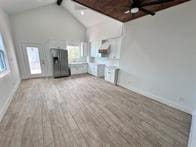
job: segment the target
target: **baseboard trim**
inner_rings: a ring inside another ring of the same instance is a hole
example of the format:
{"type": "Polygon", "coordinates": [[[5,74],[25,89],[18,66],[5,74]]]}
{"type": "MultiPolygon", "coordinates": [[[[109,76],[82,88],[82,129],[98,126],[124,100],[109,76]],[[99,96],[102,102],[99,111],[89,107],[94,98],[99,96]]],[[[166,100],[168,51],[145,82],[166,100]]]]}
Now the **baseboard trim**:
{"type": "Polygon", "coordinates": [[[195,147],[196,145],[196,139],[195,141],[196,135],[196,110],[195,110],[192,115],[192,123],[190,131],[189,140],[188,147],[195,147]]]}
{"type": "Polygon", "coordinates": [[[174,102],[158,96],[151,94],[151,93],[136,89],[137,88],[132,87],[119,83],[118,84],[118,85],[130,90],[137,93],[147,97],[151,99],[167,105],[174,108],[184,112],[192,115],[192,109],[190,109],[182,105],[178,104],[174,102]]]}
{"type": "Polygon", "coordinates": [[[21,82],[22,81],[18,81],[15,86],[14,88],[10,94],[10,95],[7,99],[5,103],[1,109],[0,112],[0,122],[1,122],[10,104],[14,96],[14,95],[16,92],[21,82]]]}

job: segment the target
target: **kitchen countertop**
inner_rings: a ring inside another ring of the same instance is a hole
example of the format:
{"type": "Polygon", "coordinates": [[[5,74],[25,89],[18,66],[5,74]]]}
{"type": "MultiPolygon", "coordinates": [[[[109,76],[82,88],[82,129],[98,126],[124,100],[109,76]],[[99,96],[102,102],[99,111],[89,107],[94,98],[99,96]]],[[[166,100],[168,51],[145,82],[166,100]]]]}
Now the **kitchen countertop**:
{"type": "Polygon", "coordinates": [[[121,69],[117,66],[110,66],[106,65],[106,68],[109,68],[114,70],[119,69],[121,69]]]}
{"type": "Polygon", "coordinates": [[[89,64],[86,62],[73,62],[68,65],[76,65],[85,64],[89,64]]]}
{"type": "Polygon", "coordinates": [[[118,66],[106,65],[104,64],[94,63],[80,62],[73,62],[69,64],[70,66],[73,65],[80,65],[85,64],[98,65],[104,65],[105,67],[113,70],[120,69],[118,66]]]}
{"type": "Polygon", "coordinates": [[[94,63],[90,62],[89,64],[94,65],[104,65],[105,67],[105,64],[98,63],[94,63]]]}

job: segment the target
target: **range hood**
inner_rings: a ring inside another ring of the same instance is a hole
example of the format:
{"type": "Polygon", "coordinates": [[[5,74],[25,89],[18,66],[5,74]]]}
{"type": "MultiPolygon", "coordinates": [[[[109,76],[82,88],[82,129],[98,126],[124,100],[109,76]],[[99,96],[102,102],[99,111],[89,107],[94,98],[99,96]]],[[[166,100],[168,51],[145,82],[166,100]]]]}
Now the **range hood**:
{"type": "Polygon", "coordinates": [[[108,54],[109,52],[109,51],[111,44],[107,41],[105,42],[103,42],[103,43],[99,49],[99,53],[104,54],[108,54]]]}

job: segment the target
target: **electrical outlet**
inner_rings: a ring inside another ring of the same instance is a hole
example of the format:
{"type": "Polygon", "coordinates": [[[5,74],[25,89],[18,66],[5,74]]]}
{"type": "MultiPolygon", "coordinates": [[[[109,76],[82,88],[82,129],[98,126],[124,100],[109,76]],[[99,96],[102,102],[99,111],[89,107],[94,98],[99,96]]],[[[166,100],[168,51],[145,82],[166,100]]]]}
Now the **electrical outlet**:
{"type": "Polygon", "coordinates": [[[126,81],[126,84],[130,84],[130,81],[126,81]]]}
{"type": "Polygon", "coordinates": [[[186,100],[182,97],[179,97],[178,99],[179,101],[184,102],[186,100]]]}

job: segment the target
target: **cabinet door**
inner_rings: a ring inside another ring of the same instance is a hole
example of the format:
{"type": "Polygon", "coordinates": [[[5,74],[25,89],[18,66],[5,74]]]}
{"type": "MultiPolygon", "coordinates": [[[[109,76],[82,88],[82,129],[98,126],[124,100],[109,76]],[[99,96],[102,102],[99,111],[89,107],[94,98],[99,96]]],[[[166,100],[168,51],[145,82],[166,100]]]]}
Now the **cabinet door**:
{"type": "Polygon", "coordinates": [[[71,65],[71,74],[74,75],[78,74],[78,70],[79,71],[77,66],[73,65],[72,67],[71,65]]]}
{"type": "Polygon", "coordinates": [[[102,44],[102,41],[94,41],[92,42],[91,43],[91,57],[101,57],[101,53],[100,55],[99,50],[102,44]]]}
{"type": "Polygon", "coordinates": [[[89,45],[88,42],[81,42],[81,56],[83,57],[87,57],[88,55],[88,49],[89,45]]]}
{"type": "Polygon", "coordinates": [[[83,64],[81,67],[81,73],[87,73],[88,71],[88,65],[87,64],[83,64]]]}
{"type": "Polygon", "coordinates": [[[111,70],[110,74],[111,76],[110,77],[110,81],[113,83],[115,83],[115,70],[111,70]]]}
{"type": "Polygon", "coordinates": [[[105,79],[106,81],[110,81],[110,77],[109,70],[108,68],[105,68],[105,79]]]}
{"type": "Polygon", "coordinates": [[[96,57],[96,42],[94,41],[92,42],[91,43],[91,57],[96,57]]]}
{"type": "Polygon", "coordinates": [[[101,53],[100,55],[99,50],[100,49],[102,45],[102,41],[100,40],[101,41],[97,41],[96,44],[96,57],[101,57],[101,53]]]}
{"type": "Polygon", "coordinates": [[[90,64],[89,63],[88,69],[88,73],[91,74],[92,74],[92,69],[90,64]]]}

